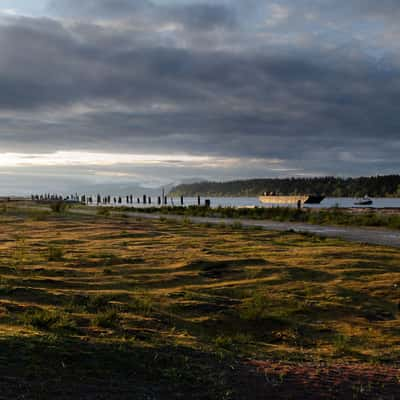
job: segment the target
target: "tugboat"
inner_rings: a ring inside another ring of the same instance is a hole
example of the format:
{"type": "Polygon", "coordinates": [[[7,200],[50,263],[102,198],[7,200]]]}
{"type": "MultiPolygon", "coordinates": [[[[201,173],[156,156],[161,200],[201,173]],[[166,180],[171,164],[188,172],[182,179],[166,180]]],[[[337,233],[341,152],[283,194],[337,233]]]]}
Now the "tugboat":
{"type": "Polygon", "coordinates": [[[373,204],[373,200],[371,199],[366,195],[362,198],[361,198],[354,202],[354,205],[360,206],[364,206],[371,205],[373,204]]]}

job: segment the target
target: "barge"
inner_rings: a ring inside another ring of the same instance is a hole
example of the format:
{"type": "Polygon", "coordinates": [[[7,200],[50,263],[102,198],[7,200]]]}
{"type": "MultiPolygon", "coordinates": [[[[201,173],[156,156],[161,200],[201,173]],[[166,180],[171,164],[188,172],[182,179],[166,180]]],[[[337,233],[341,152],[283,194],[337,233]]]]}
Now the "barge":
{"type": "Polygon", "coordinates": [[[273,194],[269,195],[265,194],[259,197],[260,202],[267,204],[303,204],[301,205],[320,204],[324,200],[325,196],[315,195],[287,195],[289,196],[281,195],[275,195],[273,194]]]}

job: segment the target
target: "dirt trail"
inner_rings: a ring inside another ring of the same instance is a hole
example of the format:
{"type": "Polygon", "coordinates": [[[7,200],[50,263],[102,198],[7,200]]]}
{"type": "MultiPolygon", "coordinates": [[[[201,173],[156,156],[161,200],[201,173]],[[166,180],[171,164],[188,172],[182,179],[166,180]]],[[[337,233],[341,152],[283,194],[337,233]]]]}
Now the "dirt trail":
{"type": "MultiPolygon", "coordinates": [[[[265,361],[249,361],[250,369],[244,369],[240,375],[243,391],[253,388],[252,400],[286,400],[290,399],[301,400],[379,400],[392,400],[400,398],[399,372],[398,368],[387,366],[374,366],[366,364],[340,364],[328,366],[314,365],[309,363],[289,364],[265,361]]],[[[245,392],[242,398],[246,398],[245,392]]]]}
{"type": "MultiPolygon", "coordinates": [[[[257,220],[222,218],[200,217],[190,217],[175,215],[168,215],[153,213],[131,212],[124,212],[123,214],[128,216],[145,218],[150,219],[158,219],[162,218],[180,221],[184,219],[188,219],[194,223],[228,224],[233,224],[239,222],[242,226],[249,227],[261,227],[267,230],[278,231],[285,231],[292,230],[298,232],[304,232],[316,234],[323,237],[327,237],[338,238],[350,241],[375,245],[380,245],[396,247],[400,247],[400,231],[383,228],[358,227],[336,226],[326,226],[303,223],[287,222],[281,222],[265,220],[257,220]]],[[[90,215],[95,213],[95,210],[71,209],[72,212],[90,215]]],[[[118,215],[119,211],[114,213],[118,215]]]]}

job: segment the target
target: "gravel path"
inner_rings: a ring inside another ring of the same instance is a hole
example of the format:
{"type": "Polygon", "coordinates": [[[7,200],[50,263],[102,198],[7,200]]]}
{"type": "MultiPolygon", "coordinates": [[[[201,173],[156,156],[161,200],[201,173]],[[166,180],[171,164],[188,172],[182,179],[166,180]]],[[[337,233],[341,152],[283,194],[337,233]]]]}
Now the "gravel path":
{"type": "MultiPolygon", "coordinates": [[[[256,226],[261,227],[267,230],[280,231],[285,231],[292,230],[298,232],[304,232],[316,234],[325,237],[341,238],[342,239],[355,242],[396,247],[400,247],[400,230],[392,230],[384,228],[355,227],[339,226],[323,226],[304,223],[286,222],[280,222],[265,220],[255,220],[222,218],[200,217],[185,217],[177,215],[164,215],[151,213],[131,212],[124,212],[123,214],[128,216],[145,218],[150,219],[158,219],[162,218],[181,221],[186,218],[194,223],[229,224],[233,224],[239,222],[244,226],[249,227],[256,226]]],[[[92,213],[85,210],[75,210],[73,211],[87,214],[92,213]]]]}

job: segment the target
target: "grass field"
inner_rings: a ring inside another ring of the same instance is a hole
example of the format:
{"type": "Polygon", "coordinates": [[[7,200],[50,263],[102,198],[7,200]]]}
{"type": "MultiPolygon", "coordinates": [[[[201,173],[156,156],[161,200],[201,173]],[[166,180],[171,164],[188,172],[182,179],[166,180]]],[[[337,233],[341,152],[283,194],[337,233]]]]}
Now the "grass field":
{"type": "Polygon", "coordinates": [[[31,399],[220,399],[399,398],[400,322],[398,317],[400,296],[400,251],[392,248],[362,245],[289,232],[279,233],[233,226],[193,225],[189,222],[153,221],[123,217],[83,216],[7,208],[0,215],[0,398],[31,399]]]}

